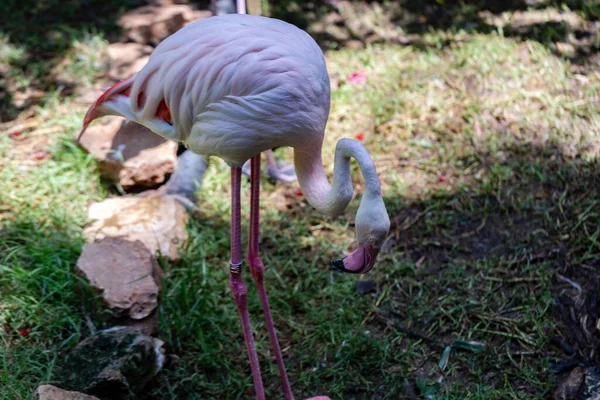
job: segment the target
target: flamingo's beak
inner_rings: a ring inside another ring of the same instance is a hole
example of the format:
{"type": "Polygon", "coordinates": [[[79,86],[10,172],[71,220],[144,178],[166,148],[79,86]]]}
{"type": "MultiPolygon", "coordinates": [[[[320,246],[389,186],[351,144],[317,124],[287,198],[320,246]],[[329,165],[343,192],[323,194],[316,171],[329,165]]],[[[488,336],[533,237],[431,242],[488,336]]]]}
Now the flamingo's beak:
{"type": "Polygon", "coordinates": [[[367,273],[373,266],[379,251],[368,242],[359,243],[358,248],[348,256],[342,259],[333,259],[331,269],[342,272],[360,274],[367,273]]]}
{"type": "Polygon", "coordinates": [[[101,111],[102,104],[119,94],[128,95],[136,75],[135,74],[115,84],[106,90],[104,92],[89,109],[84,118],[83,127],[76,140],[77,145],[78,144],[82,136],[92,121],[108,114],[101,111]]]}
{"type": "Polygon", "coordinates": [[[77,144],[79,144],[81,138],[88,127],[92,121],[103,116],[104,114],[98,110],[97,105],[95,104],[89,108],[84,118],[83,125],[82,129],[78,135],[76,141],[77,144]]]}

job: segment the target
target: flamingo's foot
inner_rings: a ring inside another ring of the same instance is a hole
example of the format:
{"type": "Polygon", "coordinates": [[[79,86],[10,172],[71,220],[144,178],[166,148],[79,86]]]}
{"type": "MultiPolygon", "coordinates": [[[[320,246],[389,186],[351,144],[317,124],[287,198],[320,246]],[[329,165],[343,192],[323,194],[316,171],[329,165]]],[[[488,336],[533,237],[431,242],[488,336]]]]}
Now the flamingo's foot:
{"type": "Polygon", "coordinates": [[[282,162],[277,162],[276,166],[267,165],[266,170],[267,174],[273,179],[285,182],[292,182],[298,179],[297,178],[293,165],[282,162]]]}
{"type": "MultiPolygon", "coordinates": [[[[278,162],[276,166],[267,165],[266,169],[266,173],[272,178],[279,181],[288,182],[292,182],[298,179],[297,178],[293,165],[282,162],[278,162]]],[[[247,161],[242,167],[242,173],[247,176],[251,176],[250,161],[247,161]]]]}

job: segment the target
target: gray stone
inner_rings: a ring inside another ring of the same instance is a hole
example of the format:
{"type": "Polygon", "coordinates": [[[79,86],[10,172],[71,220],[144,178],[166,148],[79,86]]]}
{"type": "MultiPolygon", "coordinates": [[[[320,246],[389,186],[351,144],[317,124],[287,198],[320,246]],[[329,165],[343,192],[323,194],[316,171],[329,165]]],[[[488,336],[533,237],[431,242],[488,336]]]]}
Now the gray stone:
{"type": "Polygon", "coordinates": [[[178,157],[177,168],[166,184],[155,190],[150,190],[140,193],[137,197],[144,198],[154,198],[159,197],[172,198],[180,202],[188,211],[193,213],[199,211],[196,207],[197,200],[196,195],[201,186],[202,180],[208,166],[203,157],[189,150],[187,150],[178,157]]]}
{"type": "Polygon", "coordinates": [[[140,391],[162,368],[164,361],[163,341],[143,335],[133,329],[124,327],[115,327],[97,333],[78,344],[67,356],[62,367],[54,378],[63,382],[61,386],[96,396],[102,400],[129,399],[134,399],[140,391]]]}

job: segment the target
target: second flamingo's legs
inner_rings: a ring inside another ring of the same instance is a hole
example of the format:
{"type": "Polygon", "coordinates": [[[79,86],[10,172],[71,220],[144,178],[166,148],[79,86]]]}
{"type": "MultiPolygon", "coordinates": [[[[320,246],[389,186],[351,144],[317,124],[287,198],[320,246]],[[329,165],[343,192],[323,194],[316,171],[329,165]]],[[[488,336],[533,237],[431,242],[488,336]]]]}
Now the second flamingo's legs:
{"type": "Polygon", "coordinates": [[[293,399],[292,393],[274,325],[266,291],[264,285],[264,266],[259,253],[259,206],[260,184],[260,166],[261,162],[260,153],[251,159],[251,202],[248,255],[248,260],[251,272],[254,279],[265,316],[266,326],[269,333],[271,342],[282,381],[284,394],[284,399],[289,400],[293,399]]]}
{"type": "MultiPolygon", "coordinates": [[[[267,174],[272,178],[278,181],[288,182],[292,182],[298,179],[297,178],[293,164],[281,163],[283,162],[278,163],[274,158],[273,149],[265,151],[267,161],[266,170],[267,174]]],[[[242,172],[246,175],[251,175],[250,160],[242,166],[242,172]]]]}
{"type": "Polygon", "coordinates": [[[257,354],[248,311],[247,288],[242,278],[241,239],[240,191],[241,179],[241,168],[237,167],[231,167],[232,208],[231,229],[231,235],[230,286],[239,313],[249,357],[257,400],[265,400],[264,391],[257,354]]]}

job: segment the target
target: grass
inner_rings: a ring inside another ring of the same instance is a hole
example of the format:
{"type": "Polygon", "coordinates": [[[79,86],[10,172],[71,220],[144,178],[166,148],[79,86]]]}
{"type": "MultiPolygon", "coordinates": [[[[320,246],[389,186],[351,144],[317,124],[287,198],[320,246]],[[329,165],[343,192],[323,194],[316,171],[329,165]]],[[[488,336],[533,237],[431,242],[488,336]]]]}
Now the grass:
{"type": "MultiPolygon", "coordinates": [[[[595,366],[594,342],[584,342],[574,334],[596,321],[571,321],[562,314],[576,290],[562,278],[577,282],[589,300],[595,294],[600,253],[598,226],[598,107],[600,76],[596,70],[576,68],[540,43],[487,34],[432,32],[423,36],[424,46],[373,45],[361,50],[330,51],[326,54],[333,87],[331,116],[324,151],[327,172],[332,173],[332,151],[338,139],[362,133],[379,171],[392,224],[390,236],[375,268],[365,277],[331,274],[327,263],[351,247],[356,200],[340,219],[326,220],[295,193],[296,184],[264,183],[262,195],[262,250],[266,267],[266,286],[296,397],[323,394],[342,399],[384,398],[501,399],[548,398],[561,378],[550,367],[570,357],[552,343],[563,342],[580,350],[577,362],[595,366]],[[355,288],[359,280],[373,280],[376,292],[361,296],[355,288]],[[367,75],[366,85],[349,85],[347,77],[357,70],[367,75]],[[461,348],[456,341],[473,341],[484,345],[461,348]],[[439,366],[448,346],[452,347],[444,369],[439,366]]],[[[75,264],[81,248],[86,204],[113,193],[100,180],[94,161],[72,143],[85,109],[58,94],[33,110],[40,123],[17,138],[3,133],[0,142],[0,399],[26,399],[39,384],[60,381],[53,373],[69,350],[89,333],[84,317],[88,316],[99,329],[107,322],[84,283],[75,276],[75,264]],[[32,151],[49,150],[48,159],[31,161],[32,151]]],[[[160,304],[160,335],[170,355],[166,366],[142,397],[146,399],[252,398],[252,384],[236,312],[228,287],[229,175],[225,164],[213,159],[200,193],[202,216],[189,223],[190,240],[176,263],[166,265],[160,304]]],[[[250,283],[250,310],[268,397],[280,399],[281,391],[257,296],[250,283]]],[[[97,58],[76,57],[64,64],[80,72],[78,85],[86,85],[100,69],[97,58]]],[[[81,42],[92,54],[100,53],[105,43],[100,35],[81,42]]],[[[17,59],[22,55],[16,47],[2,56],[17,59]]],[[[359,193],[361,177],[356,166],[353,173],[359,193]]],[[[247,216],[250,208],[245,200],[242,212],[247,216]]],[[[280,150],[278,156],[290,158],[287,150],[280,150]]]]}

